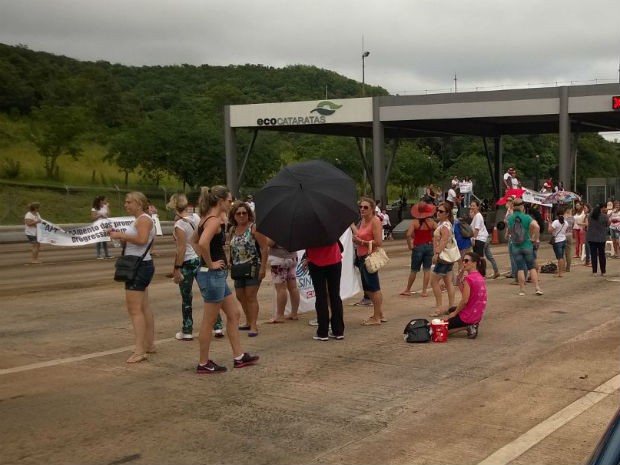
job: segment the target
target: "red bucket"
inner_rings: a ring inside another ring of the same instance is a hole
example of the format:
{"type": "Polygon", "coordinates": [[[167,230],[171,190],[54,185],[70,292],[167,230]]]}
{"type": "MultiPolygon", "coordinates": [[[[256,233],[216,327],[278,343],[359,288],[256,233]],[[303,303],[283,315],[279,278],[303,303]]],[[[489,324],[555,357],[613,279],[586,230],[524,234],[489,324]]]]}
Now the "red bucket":
{"type": "Polygon", "coordinates": [[[441,323],[431,322],[431,329],[432,333],[431,336],[433,342],[447,342],[448,336],[448,322],[441,319],[441,323]]]}

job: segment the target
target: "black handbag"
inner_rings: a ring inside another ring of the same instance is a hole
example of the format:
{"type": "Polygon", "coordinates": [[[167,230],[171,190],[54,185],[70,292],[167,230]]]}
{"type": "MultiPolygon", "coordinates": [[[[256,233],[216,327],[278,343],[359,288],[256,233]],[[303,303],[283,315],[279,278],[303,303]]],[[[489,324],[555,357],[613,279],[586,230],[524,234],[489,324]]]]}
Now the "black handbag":
{"type": "Polygon", "coordinates": [[[431,340],[430,327],[430,322],[426,319],[414,319],[409,322],[406,326],[403,333],[404,340],[409,343],[421,343],[428,342],[431,340]]]}
{"type": "Polygon", "coordinates": [[[142,256],[124,255],[125,249],[124,245],[121,256],[116,259],[115,266],[114,280],[118,282],[132,282],[136,276],[139,268],[144,258],[148,252],[153,242],[153,239],[149,244],[142,256]]]}
{"type": "Polygon", "coordinates": [[[243,263],[236,264],[232,264],[231,269],[231,277],[233,280],[250,279],[254,279],[254,273],[255,267],[252,261],[243,263]]]}

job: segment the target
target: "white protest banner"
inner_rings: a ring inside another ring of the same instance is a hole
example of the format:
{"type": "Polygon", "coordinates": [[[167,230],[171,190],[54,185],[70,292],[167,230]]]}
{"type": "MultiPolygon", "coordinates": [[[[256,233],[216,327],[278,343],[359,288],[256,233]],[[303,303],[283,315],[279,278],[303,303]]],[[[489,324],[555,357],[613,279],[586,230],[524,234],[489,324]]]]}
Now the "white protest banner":
{"type": "MultiPolygon", "coordinates": [[[[84,225],[73,226],[65,229],[53,223],[43,219],[37,226],[37,238],[38,242],[59,246],[79,246],[101,242],[110,241],[107,231],[110,228],[120,231],[125,231],[135,221],[135,217],[131,216],[125,217],[115,217],[104,219],[99,219],[92,223],[84,225]]],[[[161,235],[161,227],[158,218],[152,218],[158,235],[161,235]]]]}
{"type": "Polygon", "coordinates": [[[526,188],[521,188],[525,190],[524,194],[523,192],[522,198],[524,202],[532,203],[548,207],[553,205],[548,203],[543,203],[544,199],[549,196],[549,193],[542,193],[526,188]]]}
{"type": "MultiPolygon", "coordinates": [[[[342,269],[340,287],[340,295],[343,300],[354,296],[362,290],[359,271],[354,265],[354,261],[355,253],[352,240],[352,231],[349,228],[341,235],[340,240],[344,247],[342,265],[342,269]]],[[[314,289],[310,275],[304,261],[301,260],[306,251],[302,250],[297,252],[299,260],[296,272],[298,286],[300,293],[300,303],[299,312],[302,313],[315,310],[315,296],[314,289]]],[[[290,301],[288,301],[285,312],[287,314],[291,312],[290,301]]],[[[273,308],[275,316],[275,306],[276,296],[274,287],[273,300],[273,308]]]]}

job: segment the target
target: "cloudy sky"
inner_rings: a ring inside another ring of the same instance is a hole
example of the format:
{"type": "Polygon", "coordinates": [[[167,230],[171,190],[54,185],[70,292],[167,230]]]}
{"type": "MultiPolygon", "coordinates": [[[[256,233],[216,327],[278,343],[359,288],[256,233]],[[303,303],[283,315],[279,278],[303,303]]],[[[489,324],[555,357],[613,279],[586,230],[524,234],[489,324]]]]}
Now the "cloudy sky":
{"type": "Polygon", "coordinates": [[[313,65],[334,71],[357,80],[362,81],[362,41],[370,54],[365,61],[365,79],[367,83],[384,87],[391,93],[406,94],[453,91],[455,73],[459,91],[574,83],[618,82],[620,55],[620,0],[349,0],[0,0],[0,42],[11,45],[23,44],[34,50],[40,50],[84,60],[100,60],[131,65],[205,64],[218,65],[254,63],[280,67],[293,64],[313,65]]]}

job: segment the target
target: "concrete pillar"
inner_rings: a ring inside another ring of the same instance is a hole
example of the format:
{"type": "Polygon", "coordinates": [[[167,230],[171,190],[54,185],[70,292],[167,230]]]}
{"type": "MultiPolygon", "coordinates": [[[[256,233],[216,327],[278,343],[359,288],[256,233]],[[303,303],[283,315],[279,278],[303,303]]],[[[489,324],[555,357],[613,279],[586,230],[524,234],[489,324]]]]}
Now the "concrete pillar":
{"type": "Polygon", "coordinates": [[[570,151],[571,141],[571,135],[569,111],[569,90],[568,86],[563,86],[559,88],[559,174],[558,181],[563,181],[565,189],[573,190],[571,175],[572,168],[571,163],[571,155],[570,151]]]}
{"type": "Polygon", "coordinates": [[[497,191],[498,199],[504,196],[504,186],[503,177],[504,171],[503,166],[503,154],[502,135],[494,137],[494,175],[495,183],[497,187],[497,191]]]}
{"type": "Polygon", "coordinates": [[[380,113],[379,100],[373,97],[373,122],[372,126],[373,136],[373,175],[375,200],[380,199],[383,206],[387,205],[387,196],[385,174],[384,133],[384,126],[380,120],[380,113]]]}
{"type": "Polygon", "coordinates": [[[230,106],[227,104],[224,108],[224,138],[226,162],[226,183],[234,197],[238,198],[239,194],[238,175],[237,159],[236,136],[235,130],[230,126],[230,106]]]}

